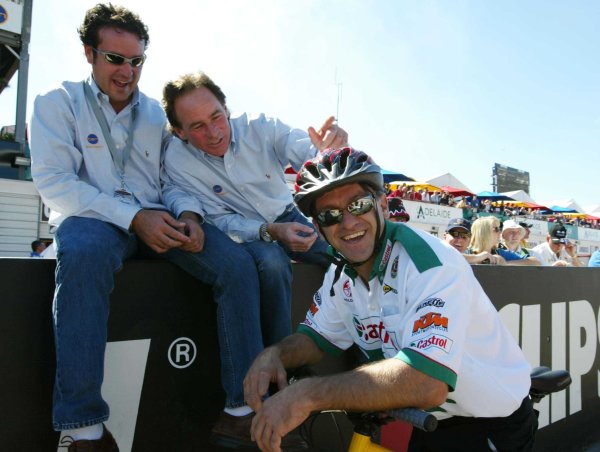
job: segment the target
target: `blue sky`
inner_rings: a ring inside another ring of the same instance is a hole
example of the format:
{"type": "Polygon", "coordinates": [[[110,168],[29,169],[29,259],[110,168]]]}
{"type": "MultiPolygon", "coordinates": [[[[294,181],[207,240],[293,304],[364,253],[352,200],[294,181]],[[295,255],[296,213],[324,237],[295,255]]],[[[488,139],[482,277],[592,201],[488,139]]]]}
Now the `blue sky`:
{"type": "MultiPolygon", "coordinates": [[[[319,126],[328,115],[336,113],[338,86],[341,82],[339,122],[349,132],[351,144],[370,153],[381,166],[424,180],[450,172],[474,191],[490,190],[492,168],[495,162],[530,172],[531,195],[537,202],[553,206],[574,198],[583,207],[600,204],[600,184],[598,180],[600,136],[600,1],[474,1],[330,0],[182,1],[158,4],[142,0],[129,0],[121,3],[138,13],[149,26],[151,39],[140,87],[148,94],[159,99],[164,82],[186,72],[203,69],[225,90],[231,112],[266,112],[296,127],[319,126]]],[[[86,10],[97,1],[65,0],[58,2],[35,1],[33,14],[28,115],[35,95],[57,86],[63,80],[84,79],[89,73],[76,32],[86,10]]],[[[17,81],[0,95],[0,124],[13,124],[17,81]]]]}

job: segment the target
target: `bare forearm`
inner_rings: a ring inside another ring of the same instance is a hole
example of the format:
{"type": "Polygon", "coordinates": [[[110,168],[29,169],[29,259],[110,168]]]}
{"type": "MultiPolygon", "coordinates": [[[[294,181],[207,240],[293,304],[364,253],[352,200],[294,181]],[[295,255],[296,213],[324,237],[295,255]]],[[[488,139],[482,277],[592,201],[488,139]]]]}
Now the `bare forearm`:
{"type": "Polygon", "coordinates": [[[324,352],[307,336],[303,334],[296,333],[287,337],[272,347],[272,348],[278,355],[285,368],[289,369],[305,365],[316,364],[323,356],[324,352]]]}
{"type": "Polygon", "coordinates": [[[318,411],[328,409],[339,409],[351,411],[372,411],[406,407],[430,408],[441,404],[445,401],[447,394],[447,385],[442,382],[416,370],[402,361],[394,358],[363,366],[352,371],[330,376],[310,378],[299,382],[304,388],[297,388],[303,391],[312,411],[318,411]]]}

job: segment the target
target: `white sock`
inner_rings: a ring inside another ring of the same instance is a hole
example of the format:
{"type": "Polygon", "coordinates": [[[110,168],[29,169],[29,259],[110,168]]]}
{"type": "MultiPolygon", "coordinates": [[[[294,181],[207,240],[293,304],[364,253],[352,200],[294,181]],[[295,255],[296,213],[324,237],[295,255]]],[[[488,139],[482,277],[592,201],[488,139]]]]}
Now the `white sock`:
{"type": "Polygon", "coordinates": [[[63,430],[64,436],[68,436],[72,437],[74,441],[85,439],[86,440],[95,440],[100,439],[103,433],[103,424],[102,423],[75,429],[63,430]]]}
{"type": "Polygon", "coordinates": [[[224,412],[230,415],[238,417],[245,416],[253,412],[252,408],[247,405],[235,408],[230,408],[228,407],[224,408],[224,412]]]}

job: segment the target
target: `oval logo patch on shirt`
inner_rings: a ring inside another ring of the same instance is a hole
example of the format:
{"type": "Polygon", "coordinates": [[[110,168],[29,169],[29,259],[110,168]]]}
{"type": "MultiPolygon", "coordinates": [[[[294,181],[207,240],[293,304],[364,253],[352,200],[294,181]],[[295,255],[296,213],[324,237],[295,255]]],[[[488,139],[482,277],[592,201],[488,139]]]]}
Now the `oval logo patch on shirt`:
{"type": "Polygon", "coordinates": [[[89,134],[87,137],[88,144],[89,143],[94,145],[97,144],[99,140],[97,135],[93,134],[89,134]]]}
{"type": "Polygon", "coordinates": [[[4,7],[0,5],[0,25],[8,20],[8,13],[4,7]]]}
{"type": "Polygon", "coordinates": [[[214,185],[212,188],[214,193],[218,195],[219,195],[223,194],[223,190],[222,186],[218,185],[214,185]]]}

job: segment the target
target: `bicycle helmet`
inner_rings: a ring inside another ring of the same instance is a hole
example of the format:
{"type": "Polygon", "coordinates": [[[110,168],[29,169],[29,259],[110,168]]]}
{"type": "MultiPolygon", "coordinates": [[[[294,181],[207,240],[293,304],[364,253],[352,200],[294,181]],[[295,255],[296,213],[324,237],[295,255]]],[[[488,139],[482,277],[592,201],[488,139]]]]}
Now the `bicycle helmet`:
{"type": "Polygon", "coordinates": [[[383,192],[383,178],[380,167],[364,152],[348,147],[338,149],[329,149],[321,153],[313,159],[306,162],[298,172],[296,180],[294,200],[303,214],[310,217],[315,200],[323,194],[337,187],[351,183],[363,183],[369,185],[377,192],[383,192]]]}

